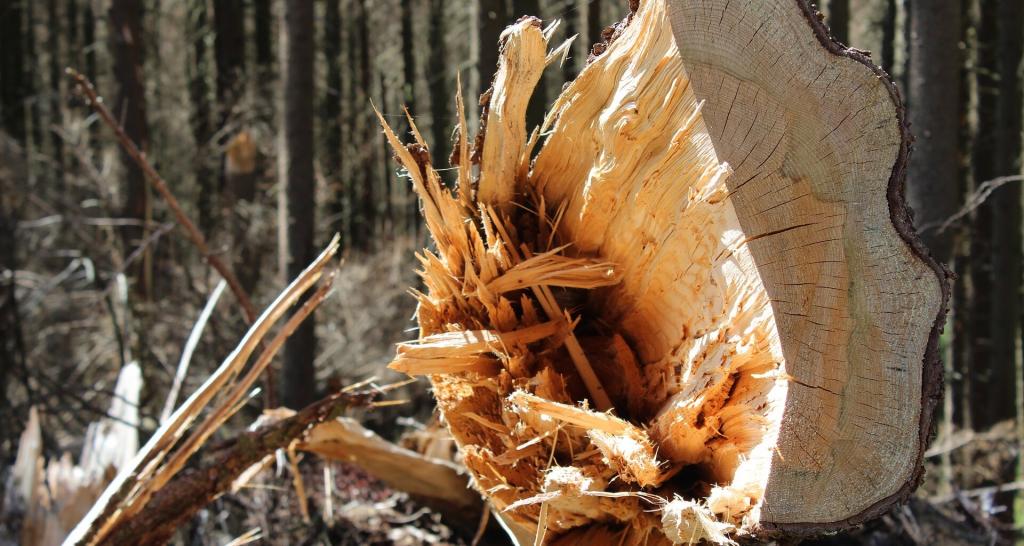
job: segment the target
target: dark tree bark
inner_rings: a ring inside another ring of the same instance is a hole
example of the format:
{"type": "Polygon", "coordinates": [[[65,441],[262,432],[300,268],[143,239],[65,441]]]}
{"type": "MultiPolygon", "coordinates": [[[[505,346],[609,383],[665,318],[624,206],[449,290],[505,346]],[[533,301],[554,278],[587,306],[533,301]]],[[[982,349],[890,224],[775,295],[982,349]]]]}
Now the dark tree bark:
{"type": "Polygon", "coordinates": [[[4,37],[4,45],[0,49],[0,119],[4,131],[23,146],[26,144],[26,121],[25,104],[30,92],[24,62],[25,58],[23,46],[26,42],[24,14],[22,2],[4,2],[0,7],[0,32],[4,37]]]}
{"type": "MultiPolygon", "coordinates": [[[[30,1],[25,3],[27,20],[24,34],[25,42],[25,58],[33,61],[38,59],[38,54],[35,29],[36,25],[36,17],[35,12],[36,2],[30,1]]],[[[41,150],[43,146],[42,115],[39,100],[31,100],[28,104],[28,109],[30,124],[31,149],[35,151],[41,150]]],[[[40,88],[38,82],[39,76],[35,70],[29,69],[25,77],[28,84],[28,97],[35,96],[40,88]]],[[[32,177],[33,167],[32,162],[28,162],[29,176],[32,177]]]]}
{"type": "Polygon", "coordinates": [[[245,72],[245,40],[243,0],[213,0],[214,28],[214,45],[217,74],[216,84],[220,121],[222,128],[226,123],[231,111],[241,92],[241,82],[245,72]]]}
{"type": "Polygon", "coordinates": [[[273,45],[272,41],[273,29],[273,17],[271,7],[271,0],[253,0],[254,23],[255,60],[258,67],[262,70],[272,66],[274,61],[273,45]]]}
{"type": "Polygon", "coordinates": [[[960,155],[958,134],[960,117],[959,86],[960,51],[958,46],[960,38],[960,1],[942,2],[912,2],[910,8],[910,37],[908,101],[911,121],[916,140],[914,158],[909,168],[907,186],[908,201],[915,212],[915,221],[922,233],[922,238],[940,262],[950,263],[952,245],[950,233],[939,234],[934,225],[943,221],[956,211],[960,200],[957,177],[960,155]]]}
{"type": "MultiPolygon", "coordinates": [[[[340,0],[326,0],[323,34],[323,49],[327,65],[325,96],[322,105],[322,119],[325,151],[324,166],[324,175],[328,182],[329,208],[331,219],[330,232],[343,231],[344,225],[344,193],[342,165],[343,152],[341,108],[342,100],[342,60],[340,0]]],[[[342,244],[348,246],[348,241],[345,237],[342,244]]]]}
{"type": "MultiPolygon", "coordinates": [[[[143,80],[142,4],[134,0],[112,0],[108,14],[110,45],[114,63],[113,69],[117,90],[114,111],[128,136],[142,152],[148,151],[149,137],[146,114],[145,90],[143,80]]],[[[147,217],[148,199],[148,186],[144,174],[128,154],[121,151],[121,161],[124,173],[125,200],[122,213],[125,217],[144,222],[147,217]]],[[[129,226],[124,230],[125,252],[132,252],[145,230],[137,226],[129,226]]],[[[143,275],[142,290],[149,291],[143,275]]]]}
{"type": "MultiPolygon", "coordinates": [[[[383,210],[375,229],[375,233],[382,233],[388,241],[392,240],[394,233],[394,226],[395,222],[393,200],[393,183],[391,161],[389,154],[389,146],[383,131],[376,131],[376,138],[378,142],[376,157],[379,163],[381,186],[380,191],[383,210]]],[[[385,111],[396,111],[399,101],[395,99],[388,86],[383,73],[378,73],[378,102],[385,111]]]]}
{"type": "MultiPolygon", "coordinates": [[[[1010,184],[995,190],[975,216],[975,229],[972,234],[972,278],[976,290],[972,302],[971,362],[970,366],[972,426],[979,430],[985,429],[1000,421],[1016,417],[1015,382],[1018,356],[1021,233],[1020,184],[1010,184]]],[[[977,105],[978,125],[973,154],[974,179],[978,185],[999,176],[1019,174],[1021,115],[1020,80],[1022,8],[1017,0],[997,0],[982,3],[978,16],[977,105]]]]}
{"type": "MultiPolygon", "coordinates": [[[[244,7],[243,0],[213,0],[214,54],[216,69],[217,129],[220,135],[217,144],[221,147],[226,147],[234,131],[224,131],[229,123],[233,109],[242,94],[245,69],[245,50],[244,7]]],[[[230,209],[235,204],[221,199],[221,194],[227,183],[227,160],[225,156],[222,160],[220,173],[217,180],[210,179],[201,184],[200,199],[216,212],[219,208],[230,209]]],[[[217,218],[211,214],[201,227],[211,231],[217,223],[217,218]]]]}
{"type": "Polygon", "coordinates": [[[51,155],[54,162],[55,174],[59,177],[63,175],[64,167],[63,138],[53,127],[61,125],[63,118],[61,114],[62,97],[61,86],[64,77],[63,72],[63,57],[60,45],[60,37],[62,33],[62,27],[58,0],[47,0],[47,45],[49,61],[49,81],[51,93],[49,103],[49,128],[51,144],[51,155]]]}
{"type": "MultiPolygon", "coordinates": [[[[403,85],[402,102],[414,114],[419,112],[417,101],[418,96],[417,89],[417,62],[415,36],[413,23],[415,6],[420,4],[405,0],[402,4],[401,28],[403,69],[403,85]]],[[[406,183],[404,197],[409,203],[405,211],[406,232],[413,234],[418,234],[418,202],[411,185],[406,183]]],[[[432,74],[432,78],[442,78],[445,72],[432,74]]],[[[408,124],[402,124],[404,131],[409,131],[408,124]]],[[[444,39],[439,39],[435,41],[443,43],[444,39]]]]}
{"type": "Polygon", "coordinates": [[[479,81],[478,94],[482,95],[490,88],[498,64],[498,42],[500,34],[510,21],[510,15],[503,0],[477,0],[477,58],[477,69],[479,81]]]}
{"type": "MultiPolygon", "coordinates": [[[[85,75],[91,82],[97,82],[98,71],[97,64],[96,19],[92,6],[92,2],[85,2],[82,15],[82,38],[84,45],[84,53],[85,75]]],[[[90,143],[94,156],[100,157],[101,152],[99,130],[99,123],[93,123],[90,127],[90,143]]]]}
{"type": "MultiPolygon", "coordinates": [[[[447,64],[447,49],[445,40],[435,40],[432,47],[428,48],[428,65],[432,137],[430,144],[433,157],[444,158],[449,153],[451,124],[450,106],[454,93],[448,77],[447,64]]],[[[447,32],[447,23],[444,0],[430,0],[428,23],[429,27],[428,36],[445,36],[447,32]]]]}
{"type": "Polygon", "coordinates": [[[601,35],[603,30],[606,25],[603,16],[603,4],[602,0],[590,0],[587,4],[587,33],[585,43],[588,53],[591,47],[601,41],[601,35]]]}
{"type": "MultiPolygon", "coordinates": [[[[315,100],[314,87],[314,4],[305,0],[289,0],[284,7],[283,62],[285,68],[283,86],[284,107],[281,158],[281,180],[284,220],[278,228],[285,231],[283,254],[286,264],[286,277],[291,281],[315,258],[314,241],[315,211],[313,105],[315,100]]],[[[314,364],[316,341],[313,316],[310,316],[286,342],[284,362],[280,384],[281,401],[284,406],[294,408],[304,407],[315,399],[314,364]]]]}
{"type": "Polygon", "coordinates": [[[359,32],[361,13],[360,4],[361,0],[347,0],[348,12],[351,16],[347,25],[347,59],[348,63],[346,93],[347,115],[345,119],[348,134],[352,136],[347,155],[351,155],[355,159],[349,163],[349,168],[345,170],[346,232],[348,236],[347,247],[358,249],[364,244],[361,240],[362,214],[358,190],[362,178],[358,175],[358,166],[362,164],[363,142],[361,137],[366,117],[357,114],[366,102],[366,97],[359,83],[359,73],[360,53],[359,32]]]}
{"type": "Polygon", "coordinates": [[[835,39],[844,44],[849,44],[850,10],[850,0],[829,0],[828,4],[828,23],[831,34],[835,39]]]}
{"type": "Polygon", "coordinates": [[[187,72],[189,79],[189,91],[192,108],[191,117],[191,124],[196,153],[193,163],[199,192],[197,207],[200,226],[205,228],[213,224],[213,201],[215,194],[214,188],[217,175],[210,162],[211,145],[214,133],[210,100],[210,87],[208,79],[210,72],[206,43],[206,38],[210,30],[208,24],[208,12],[206,0],[191,0],[189,8],[189,34],[192,40],[192,50],[187,72]]]}
{"type": "MultiPolygon", "coordinates": [[[[562,14],[562,19],[564,27],[564,34],[567,39],[575,35],[580,32],[580,4],[575,0],[565,0],[563,5],[562,14]]],[[[572,81],[579,72],[579,61],[582,56],[577,53],[582,50],[583,41],[579,35],[573,44],[570,52],[562,67],[563,77],[566,82],[572,81]]]]}
{"type": "MultiPolygon", "coordinates": [[[[357,219],[356,231],[353,235],[353,246],[360,250],[367,251],[373,248],[372,239],[376,223],[375,172],[374,166],[377,147],[375,135],[377,131],[373,124],[365,119],[362,128],[362,136],[359,149],[362,168],[358,169],[361,175],[358,190],[358,208],[360,213],[357,219]]],[[[358,79],[361,92],[355,105],[357,114],[361,112],[360,107],[369,107],[370,91],[373,85],[369,28],[370,0],[360,0],[360,15],[357,26],[358,36],[359,73],[358,79]]]]}
{"type": "Polygon", "coordinates": [[[895,32],[895,19],[896,11],[895,0],[849,0],[850,9],[849,18],[849,32],[850,46],[865,50],[871,51],[873,61],[891,74],[893,63],[895,32]]]}
{"type": "Polygon", "coordinates": [[[254,25],[253,36],[255,55],[255,67],[256,71],[254,86],[256,90],[255,104],[256,110],[256,118],[266,127],[273,126],[276,107],[274,103],[274,82],[277,77],[274,66],[276,61],[273,48],[273,37],[277,32],[274,27],[274,21],[271,0],[254,0],[252,4],[254,25]]]}
{"type": "Polygon", "coordinates": [[[80,71],[81,52],[83,44],[79,42],[79,11],[78,0],[68,1],[65,8],[66,28],[66,42],[67,46],[66,53],[69,64],[80,71]]]}

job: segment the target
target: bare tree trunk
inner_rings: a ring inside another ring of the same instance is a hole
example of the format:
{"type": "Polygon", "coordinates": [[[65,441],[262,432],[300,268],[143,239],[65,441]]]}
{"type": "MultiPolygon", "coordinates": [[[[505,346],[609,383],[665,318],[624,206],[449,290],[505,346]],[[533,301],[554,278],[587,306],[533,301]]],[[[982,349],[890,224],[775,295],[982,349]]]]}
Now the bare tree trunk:
{"type": "MultiPolygon", "coordinates": [[[[375,171],[374,166],[377,147],[374,136],[376,131],[371,122],[364,123],[359,155],[362,166],[359,170],[361,175],[358,191],[358,206],[360,213],[357,224],[357,232],[354,236],[356,248],[365,251],[373,248],[372,239],[377,219],[374,187],[375,183],[375,171]]],[[[373,82],[370,49],[369,24],[370,0],[360,0],[360,15],[357,27],[358,35],[359,72],[358,79],[362,91],[357,100],[357,105],[368,105],[373,82]]]]}
{"type": "MultiPolygon", "coordinates": [[[[290,0],[285,4],[283,41],[284,93],[283,138],[280,152],[281,180],[284,220],[278,228],[286,232],[286,244],[282,251],[286,261],[286,278],[294,279],[315,257],[314,245],[315,203],[313,123],[314,85],[314,4],[305,0],[290,0]]],[[[280,390],[281,401],[284,406],[295,408],[304,407],[315,399],[315,380],[313,363],[315,355],[316,341],[313,318],[311,315],[286,342],[284,363],[281,375],[280,390]]]]}
{"type": "MultiPolygon", "coordinates": [[[[1024,441],[1024,361],[1021,354],[1021,344],[1022,228],[1021,188],[1019,184],[1009,184],[995,191],[990,198],[992,205],[992,302],[999,302],[992,309],[990,319],[993,364],[997,367],[996,382],[1005,381],[996,393],[986,392],[983,398],[992,398],[1012,392],[1012,408],[1008,408],[1005,419],[1015,419],[1018,451],[1018,465],[1007,481],[1020,479],[1022,472],[1022,459],[1019,449],[1024,441]]],[[[1024,5],[1018,0],[998,0],[996,4],[998,91],[996,101],[995,147],[994,167],[999,176],[1022,174],[1021,161],[1022,150],[1021,133],[1024,128],[1022,121],[1021,70],[1024,57],[1024,5]]],[[[1024,519],[1024,499],[1019,492],[1014,495],[1013,520],[1018,526],[1024,519]]]]}
{"type": "Polygon", "coordinates": [[[479,94],[483,95],[491,86],[498,62],[498,50],[495,46],[501,33],[509,22],[510,16],[504,0],[476,0],[477,30],[478,34],[477,38],[476,51],[479,94]]]}
{"type": "Polygon", "coordinates": [[[357,176],[358,166],[363,164],[363,143],[360,137],[365,118],[356,114],[367,101],[359,84],[358,71],[360,60],[359,30],[361,14],[360,7],[361,0],[347,0],[348,11],[351,15],[347,27],[347,48],[348,74],[346,91],[348,112],[346,119],[348,133],[354,137],[347,149],[349,153],[355,160],[349,163],[349,169],[345,170],[346,230],[348,236],[347,247],[361,249],[364,243],[361,239],[362,212],[360,208],[358,189],[361,178],[357,176]]]}
{"type": "Polygon", "coordinates": [[[213,0],[214,28],[214,45],[217,74],[216,83],[220,119],[219,123],[223,128],[242,91],[240,82],[245,72],[245,47],[244,8],[242,0],[213,0]]]}
{"type": "MultiPolygon", "coordinates": [[[[428,50],[428,65],[432,137],[430,145],[434,157],[443,158],[449,153],[450,137],[450,103],[454,86],[450,85],[447,68],[447,48],[444,40],[436,40],[433,46],[428,50]]],[[[444,0],[430,0],[429,27],[428,36],[445,36],[447,32],[444,0]]]]}
{"type": "Polygon", "coordinates": [[[57,0],[47,0],[47,17],[48,21],[47,38],[47,45],[49,61],[50,96],[49,105],[49,128],[51,144],[51,154],[57,180],[63,174],[64,166],[63,141],[62,136],[53,128],[62,125],[63,117],[61,113],[62,99],[61,85],[64,77],[63,72],[63,58],[60,46],[60,37],[62,33],[61,19],[57,0]]]}
{"type": "Polygon", "coordinates": [[[586,50],[589,53],[591,47],[601,41],[601,34],[606,25],[602,13],[603,4],[602,0],[590,0],[587,4],[587,32],[585,44],[586,50]]]}
{"type": "MultiPolygon", "coordinates": [[[[326,86],[322,109],[322,119],[325,149],[324,168],[324,175],[327,181],[329,199],[328,208],[331,219],[330,231],[344,231],[344,191],[342,165],[343,149],[341,120],[342,88],[342,64],[340,0],[326,0],[323,33],[323,48],[326,64],[326,86]]],[[[350,243],[345,237],[342,244],[346,246],[350,243]]]]}
{"type": "Polygon", "coordinates": [[[5,2],[0,8],[0,33],[5,37],[4,46],[0,48],[0,119],[3,130],[23,146],[27,143],[25,105],[30,89],[24,64],[25,57],[23,47],[25,43],[24,13],[21,2],[5,2]]]}
{"type": "MultiPolygon", "coordinates": [[[[135,0],[112,0],[109,15],[111,49],[114,60],[114,77],[118,87],[114,110],[120,117],[120,121],[128,137],[144,152],[148,150],[149,135],[146,117],[145,89],[143,79],[142,5],[135,0]]],[[[121,158],[126,196],[122,213],[124,217],[137,220],[141,223],[146,221],[148,214],[148,184],[142,171],[131,157],[122,150],[121,158]]],[[[123,233],[126,254],[132,251],[144,236],[145,230],[138,226],[127,226],[123,233]]],[[[149,293],[148,275],[145,268],[148,260],[144,258],[140,284],[144,295],[149,293]]]]}
{"type": "MultiPolygon", "coordinates": [[[[580,22],[581,16],[580,9],[580,3],[576,0],[564,0],[562,11],[562,18],[564,26],[564,34],[567,39],[572,37],[580,32],[580,22]]],[[[578,35],[562,67],[563,77],[566,82],[571,81],[575,78],[579,71],[579,63],[581,56],[578,52],[583,51],[582,41],[578,35]]]]}
{"type": "Polygon", "coordinates": [[[208,80],[210,70],[206,45],[206,39],[209,32],[207,4],[206,0],[192,0],[188,16],[189,32],[192,42],[192,54],[189,60],[188,71],[190,100],[192,107],[191,123],[196,153],[193,163],[195,170],[196,184],[200,188],[197,205],[200,226],[211,226],[213,221],[213,200],[216,172],[211,167],[210,157],[213,134],[210,103],[210,86],[208,80]]]}
{"type": "Polygon", "coordinates": [[[942,2],[913,2],[910,6],[910,37],[908,101],[912,126],[916,137],[914,159],[909,168],[907,187],[908,200],[915,213],[915,222],[922,231],[922,238],[938,261],[948,263],[951,258],[952,241],[949,232],[940,235],[935,228],[922,229],[944,220],[955,212],[960,200],[958,190],[959,147],[958,136],[960,115],[959,88],[954,82],[958,82],[961,54],[958,46],[960,38],[960,1],[942,2]]]}
{"type": "MultiPolygon", "coordinates": [[[[401,28],[403,68],[403,86],[402,101],[407,108],[414,113],[419,112],[417,101],[418,96],[417,89],[417,62],[415,36],[413,24],[415,6],[422,4],[408,1],[402,3],[401,28]]],[[[411,184],[406,184],[402,202],[408,201],[404,214],[405,218],[405,230],[407,234],[417,235],[419,223],[417,198],[414,193],[411,184]]],[[[442,37],[435,41],[442,43],[441,48],[443,52],[444,35],[431,34],[442,37]]],[[[444,78],[445,72],[431,74],[435,78],[444,78]]],[[[402,127],[407,131],[407,124],[402,127]]]]}
{"type": "Polygon", "coordinates": [[[273,16],[271,6],[271,0],[254,0],[253,5],[254,15],[255,59],[257,66],[261,69],[265,69],[273,64],[274,58],[272,38],[273,32],[273,16]]]}
{"type": "Polygon", "coordinates": [[[267,127],[273,126],[275,106],[273,97],[274,81],[277,76],[274,70],[275,57],[273,47],[273,37],[275,33],[271,0],[254,0],[252,4],[254,26],[253,37],[255,53],[256,76],[255,87],[257,95],[255,105],[257,112],[257,119],[267,127]]]}
{"type": "MultiPolygon", "coordinates": [[[[84,3],[82,18],[82,31],[83,35],[85,74],[90,81],[98,83],[97,49],[98,45],[96,41],[96,20],[91,1],[84,3]]],[[[93,123],[90,127],[90,143],[94,156],[100,157],[101,151],[98,123],[93,123]]]]}
{"type": "MultiPolygon", "coordinates": [[[[234,131],[226,131],[232,112],[243,91],[242,83],[245,72],[245,51],[244,8],[242,0],[213,0],[214,54],[216,69],[216,92],[217,100],[216,129],[219,136],[217,145],[225,148],[234,131]]],[[[209,180],[201,185],[200,198],[215,211],[232,207],[235,204],[222,200],[222,191],[227,184],[226,157],[222,162],[218,180],[209,180]]],[[[200,225],[206,229],[211,229],[218,223],[215,215],[209,215],[207,223],[200,225]]]]}
{"type": "Polygon", "coordinates": [[[828,23],[831,34],[835,39],[844,44],[849,44],[850,8],[850,0],[829,0],[827,5],[828,17],[828,23]]]}
{"type": "MultiPolygon", "coordinates": [[[[1014,224],[1004,224],[1014,213],[1014,206],[1006,207],[1002,201],[1014,195],[1014,188],[999,188],[974,214],[971,236],[970,268],[974,294],[969,303],[971,307],[971,358],[969,362],[971,419],[969,425],[978,430],[986,429],[1002,419],[1013,418],[1015,413],[1013,355],[1014,336],[1005,329],[1016,331],[1016,301],[1012,296],[1017,293],[1019,282],[1013,270],[1017,247],[1010,251],[1005,246],[1019,229],[1019,217],[1014,224]],[[1008,318],[1011,323],[1004,325],[998,322],[1008,318]],[[1003,308],[1015,317],[1011,318],[1002,312],[1003,308]],[[996,269],[997,264],[1012,270],[996,269]],[[1011,347],[1006,348],[1008,334],[1011,347]],[[1013,288],[1007,293],[1008,283],[1013,288]],[[1010,256],[997,256],[1009,252],[1010,256]]],[[[1007,142],[1006,128],[1018,116],[1007,112],[1006,101],[1014,102],[1014,97],[1002,97],[1002,77],[1010,77],[1012,86],[1015,73],[1003,74],[1001,56],[1013,53],[1001,51],[1001,26],[996,6],[978,2],[973,5],[972,15],[977,31],[975,83],[977,122],[973,145],[972,160],[973,176],[976,186],[995,177],[1008,174],[1015,160],[1001,155],[1011,143],[1007,142]],[[1008,113],[1010,120],[1000,119],[1008,113]]]]}
{"type": "MultiPolygon", "coordinates": [[[[39,153],[43,146],[42,119],[40,101],[32,99],[28,104],[28,110],[30,123],[29,132],[31,138],[30,145],[26,149],[30,151],[29,158],[33,152],[39,153]]],[[[38,54],[35,31],[36,26],[35,13],[36,2],[30,1],[25,3],[26,8],[26,24],[24,33],[25,43],[25,53],[26,59],[34,60],[38,58],[38,54]]],[[[37,94],[39,89],[37,71],[29,70],[25,76],[29,87],[27,97],[37,94]]],[[[34,178],[35,169],[32,161],[28,161],[29,178],[34,178]]]]}

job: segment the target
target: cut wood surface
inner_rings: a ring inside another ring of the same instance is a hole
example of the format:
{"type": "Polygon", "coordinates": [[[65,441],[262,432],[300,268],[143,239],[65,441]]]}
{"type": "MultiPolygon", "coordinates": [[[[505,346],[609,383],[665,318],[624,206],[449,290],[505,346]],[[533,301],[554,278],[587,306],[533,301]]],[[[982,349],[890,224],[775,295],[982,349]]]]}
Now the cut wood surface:
{"type": "Polygon", "coordinates": [[[670,10],[674,34],[696,98],[707,102],[703,115],[718,158],[734,167],[727,186],[743,230],[752,241],[749,247],[771,298],[791,380],[781,435],[766,494],[763,521],[787,529],[814,529],[816,524],[859,521],[884,511],[896,497],[905,498],[918,482],[940,381],[937,348],[948,290],[944,271],[929,257],[914,233],[902,195],[909,140],[903,109],[893,82],[863,55],[830,40],[815,13],[800,1],[748,2],[673,0],[670,10]]]}
{"type": "Polygon", "coordinates": [[[909,140],[898,95],[888,78],[862,55],[831,41],[817,16],[802,0],[646,0],[612,33],[611,42],[556,99],[548,115],[543,142],[521,130],[524,111],[500,106],[526,104],[538,71],[555,53],[522,55],[515,36],[550,37],[526,19],[506,31],[497,78],[482,104],[505,117],[500,128],[487,123],[476,138],[479,177],[467,162],[465,121],[458,132],[458,193],[444,189],[419,132],[407,147],[384,128],[418,195],[437,249],[420,255],[425,292],[416,292],[421,341],[400,344],[393,369],[430,377],[439,407],[476,485],[506,520],[539,542],[601,540],[624,544],[708,542],[727,543],[741,537],[807,533],[840,528],[879,514],[917,486],[939,384],[936,347],[945,312],[946,272],[929,257],[912,231],[902,192],[909,140]]]}

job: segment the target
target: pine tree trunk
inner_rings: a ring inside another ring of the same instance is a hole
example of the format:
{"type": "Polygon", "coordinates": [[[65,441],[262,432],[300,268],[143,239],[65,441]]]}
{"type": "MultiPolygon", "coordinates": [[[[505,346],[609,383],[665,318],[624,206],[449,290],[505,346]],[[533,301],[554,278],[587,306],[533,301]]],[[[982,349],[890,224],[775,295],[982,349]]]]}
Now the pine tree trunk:
{"type": "MultiPolygon", "coordinates": [[[[405,106],[412,112],[420,112],[419,108],[417,87],[418,77],[415,33],[413,24],[415,7],[423,3],[406,1],[402,3],[401,27],[403,70],[403,89],[402,100],[405,106]]],[[[405,191],[402,200],[406,205],[404,213],[405,232],[410,235],[417,236],[419,231],[418,206],[418,201],[410,184],[404,184],[405,191]]],[[[444,51],[443,43],[446,38],[444,34],[432,34],[432,36],[439,36],[434,47],[440,47],[444,51]]],[[[443,71],[439,73],[431,73],[433,78],[443,78],[447,75],[443,71]]]]}
{"type": "Polygon", "coordinates": [[[273,16],[271,6],[273,0],[253,0],[254,23],[255,60],[257,67],[264,71],[273,65],[274,59],[272,35],[273,37],[273,16]]]}
{"type": "Polygon", "coordinates": [[[958,83],[961,54],[958,46],[960,39],[960,1],[945,2],[911,2],[910,7],[910,37],[908,99],[910,119],[915,135],[914,161],[910,163],[907,186],[908,201],[915,214],[915,223],[922,232],[922,238],[940,262],[949,263],[952,255],[952,243],[950,231],[940,235],[935,227],[957,211],[959,200],[957,174],[959,166],[959,146],[958,139],[960,108],[958,83]]]}
{"type": "MultiPolygon", "coordinates": [[[[30,157],[32,153],[40,153],[43,148],[42,108],[39,100],[30,100],[27,105],[30,124],[29,127],[30,145],[27,149],[31,150],[30,157]]],[[[36,10],[37,2],[29,1],[25,2],[26,10],[26,24],[24,34],[26,59],[33,60],[38,59],[38,54],[36,34],[36,10]]],[[[28,87],[27,98],[37,94],[41,87],[38,83],[40,76],[36,71],[30,69],[25,76],[28,87]]],[[[28,161],[29,178],[34,180],[36,171],[33,161],[28,161]]]]}
{"type": "MultiPolygon", "coordinates": [[[[445,40],[439,38],[428,51],[428,63],[430,104],[432,136],[430,146],[433,158],[444,158],[448,156],[450,144],[450,102],[452,95],[452,88],[448,74],[448,52],[445,40]]],[[[447,19],[445,13],[445,0],[430,0],[429,9],[428,36],[447,36],[447,19]]]]}
{"type": "MultiPolygon", "coordinates": [[[[214,54],[216,69],[217,122],[218,146],[225,148],[235,132],[227,130],[234,109],[244,90],[242,85],[245,73],[245,49],[244,6],[242,0],[213,0],[214,54]]],[[[228,184],[227,163],[226,158],[222,161],[218,180],[209,180],[201,190],[201,194],[205,194],[205,201],[210,204],[215,212],[210,216],[208,224],[200,226],[212,230],[218,223],[218,211],[222,217],[236,204],[222,198],[222,192],[228,184]]]]}
{"type": "MultiPolygon", "coordinates": [[[[110,46],[114,61],[113,74],[117,87],[114,108],[127,135],[143,153],[149,148],[149,134],[146,116],[146,106],[143,68],[142,8],[139,2],[132,0],[113,0],[108,14],[110,46]]],[[[120,155],[124,178],[125,198],[122,213],[124,217],[136,220],[141,224],[147,220],[148,200],[148,183],[142,171],[128,154],[122,151],[120,155]]],[[[126,226],[123,232],[124,248],[126,255],[135,249],[146,231],[141,226],[126,226]]],[[[146,272],[142,270],[140,287],[145,295],[149,290],[146,272]]]]}
{"type": "Polygon", "coordinates": [[[64,164],[63,139],[59,131],[53,129],[63,125],[63,116],[61,111],[63,94],[61,90],[64,77],[63,70],[62,52],[60,46],[60,37],[62,33],[62,21],[58,7],[58,0],[47,0],[47,17],[48,21],[47,36],[47,45],[49,61],[49,83],[50,87],[49,114],[49,129],[51,144],[51,155],[55,172],[55,180],[63,176],[64,164]]]}
{"type": "Polygon", "coordinates": [[[603,16],[603,4],[602,0],[591,0],[587,3],[587,20],[586,51],[588,56],[593,46],[602,41],[602,32],[606,25],[603,16]]]}
{"type": "Polygon", "coordinates": [[[498,50],[494,46],[501,32],[509,22],[510,16],[503,0],[476,0],[477,30],[476,51],[478,84],[479,94],[483,95],[491,86],[498,62],[498,50]]]}
{"type": "Polygon", "coordinates": [[[25,108],[29,90],[24,62],[25,57],[23,47],[25,43],[25,17],[21,2],[5,2],[0,8],[0,33],[5,37],[4,46],[0,48],[0,119],[4,131],[24,147],[26,143],[26,121],[25,108]]]}
{"type": "Polygon", "coordinates": [[[828,11],[828,23],[830,32],[835,39],[844,44],[849,44],[850,8],[850,0],[829,0],[827,5],[828,11]]]}
{"type": "MultiPolygon", "coordinates": [[[[374,230],[377,220],[375,190],[375,170],[377,143],[374,137],[377,131],[370,123],[364,123],[360,145],[361,166],[358,170],[360,177],[360,184],[358,188],[358,207],[360,212],[355,241],[356,248],[365,251],[372,250],[374,230]]],[[[358,81],[361,91],[357,104],[368,105],[370,100],[370,93],[373,85],[369,28],[370,0],[360,0],[360,16],[357,24],[359,65],[358,81]]]]}
{"type": "Polygon", "coordinates": [[[245,73],[245,52],[244,5],[242,0],[213,0],[214,29],[214,50],[217,74],[216,85],[219,113],[219,126],[224,127],[242,91],[241,81],[245,73]]]}
{"type": "MultiPolygon", "coordinates": [[[[562,19],[564,27],[564,34],[567,39],[577,35],[580,31],[580,22],[581,18],[580,3],[576,0],[564,0],[562,11],[562,19]]],[[[577,52],[582,51],[582,40],[577,36],[567,57],[562,67],[563,77],[566,82],[572,81],[579,72],[579,62],[582,56],[577,52]]]]}
{"type": "Polygon", "coordinates": [[[191,0],[189,7],[188,22],[192,45],[187,73],[189,78],[189,92],[192,109],[191,116],[191,125],[196,154],[193,163],[195,168],[194,173],[199,191],[196,207],[198,211],[199,225],[205,227],[213,225],[214,198],[217,173],[211,166],[213,130],[211,113],[209,77],[210,69],[206,45],[206,39],[210,30],[208,23],[208,12],[206,0],[191,0]]]}
{"type": "MultiPolygon", "coordinates": [[[[97,49],[99,45],[96,41],[96,20],[91,1],[86,1],[84,5],[82,16],[82,25],[84,52],[85,75],[90,81],[98,83],[97,49]]],[[[90,127],[90,144],[94,157],[101,157],[102,152],[99,131],[99,123],[93,123],[90,127]]]]}
{"type": "MultiPolygon", "coordinates": [[[[328,231],[344,232],[344,191],[342,165],[343,149],[341,120],[342,88],[343,84],[341,68],[343,63],[341,43],[341,0],[326,0],[323,30],[323,48],[326,65],[326,86],[321,119],[325,150],[324,167],[324,176],[327,180],[329,201],[328,208],[332,220],[328,231]]],[[[341,243],[346,246],[350,243],[346,236],[341,243]]]]}
{"type": "Polygon", "coordinates": [[[359,33],[361,14],[361,0],[347,0],[347,12],[351,14],[347,26],[347,107],[346,126],[348,134],[353,136],[347,150],[354,160],[349,163],[349,168],[345,171],[346,217],[348,240],[347,245],[352,248],[359,249],[365,248],[365,241],[362,232],[363,215],[360,206],[358,189],[362,180],[359,174],[359,166],[364,165],[363,150],[364,142],[361,136],[366,119],[356,113],[363,111],[366,103],[366,98],[361,89],[359,81],[359,70],[360,56],[359,33]]]}
{"type": "MultiPolygon", "coordinates": [[[[283,115],[282,146],[280,153],[283,221],[278,228],[287,232],[281,240],[287,242],[282,250],[286,263],[285,277],[289,280],[296,278],[315,257],[314,243],[315,207],[313,120],[314,88],[314,40],[315,32],[313,3],[303,0],[289,0],[284,7],[283,62],[284,72],[283,89],[284,111],[283,115]]],[[[281,404],[291,408],[303,408],[315,399],[314,359],[316,352],[316,340],[312,315],[287,339],[280,385],[281,404]]]]}

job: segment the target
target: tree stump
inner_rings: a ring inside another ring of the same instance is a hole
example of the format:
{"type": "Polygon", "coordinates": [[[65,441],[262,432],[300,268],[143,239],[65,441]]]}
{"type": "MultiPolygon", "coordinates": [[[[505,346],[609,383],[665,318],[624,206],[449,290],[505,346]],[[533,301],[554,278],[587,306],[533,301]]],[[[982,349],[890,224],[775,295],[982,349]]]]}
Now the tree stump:
{"type": "Polygon", "coordinates": [[[831,41],[817,14],[801,0],[643,0],[553,104],[542,131],[527,131],[524,110],[542,67],[558,59],[562,48],[547,53],[550,29],[527,17],[504,31],[494,87],[483,98],[482,128],[471,151],[462,106],[453,164],[458,167],[458,192],[445,190],[418,130],[413,144],[403,145],[388,128],[388,138],[422,200],[423,214],[437,247],[420,255],[426,292],[418,292],[420,340],[399,345],[393,369],[429,376],[442,414],[477,487],[522,542],[615,544],[731,542],[736,538],[807,534],[846,527],[880,514],[916,487],[940,385],[937,346],[948,294],[946,273],[918,242],[902,197],[909,139],[897,90],[864,54],[831,41]]]}

